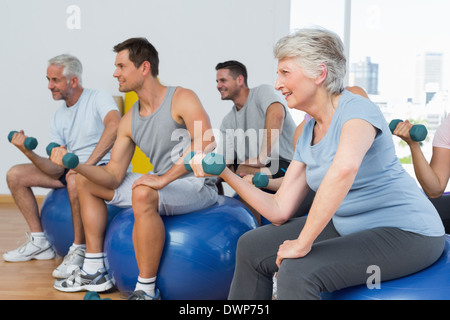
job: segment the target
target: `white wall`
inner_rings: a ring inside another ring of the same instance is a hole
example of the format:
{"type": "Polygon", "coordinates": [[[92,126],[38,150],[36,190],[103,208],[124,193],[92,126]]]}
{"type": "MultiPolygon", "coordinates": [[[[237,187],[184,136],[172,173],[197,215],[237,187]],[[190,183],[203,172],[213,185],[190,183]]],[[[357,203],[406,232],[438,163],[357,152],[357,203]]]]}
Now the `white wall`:
{"type": "MultiPolygon", "coordinates": [[[[164,84],[181,86],[192,89],[197,93],[210,116],[214,128],[218,128],[222,118],[232,105],[230,101],[222,102],[215,87],[215,65],[223,60],[236,59],[246,64],[249,72],[249,83],[251,87],[263,83],[275,84],[276,63],[272,54],[272,47],[278,39],[289,32],[290,0],[107,0],[2,0],[0,7],[0,32],[2,42],[0,52],[0,106],[1,110],[0,123],[0,194],[9,194],[5,179],[7,170],[16,163],[28,162],[27,158],[9,143],[6,137],[9,131],[24,129],[26,134],[36,137],[40,143],[36,151],[45,156],[45,147],[49,142],[49,126],[53,113],[61,103],[53,101],[47,88],[46,71],[48,59],[62,53],[70,53],[80,58],[84,67],[83,85],[90,88],[104,88],[114,95],[119,95],[116,81],[113,77],[115,54],[111,51],[114,45],[130,37],[145,36],[156,47],[160,55],[160,79],[164,84]],[[79,21],[73,11],[66,12],[72,4],[79,8],[79,21]],[[77,27],[78,20],[80,29],[69,29],[67,25],[77,27]]],[[[37,189],[36,194],[45,194],[46,190],[37,189]]]]}

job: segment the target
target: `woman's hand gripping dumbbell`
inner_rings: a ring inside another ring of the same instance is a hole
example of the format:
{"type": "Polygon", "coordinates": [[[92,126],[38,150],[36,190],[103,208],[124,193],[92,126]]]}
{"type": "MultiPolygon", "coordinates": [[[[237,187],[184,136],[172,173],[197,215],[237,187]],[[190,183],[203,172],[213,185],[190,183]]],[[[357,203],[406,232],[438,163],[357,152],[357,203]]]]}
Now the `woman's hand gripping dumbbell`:
{"type": "MultiPolygon", "coordinates": [[[[209,153],[202,159],[202,167],[204,172],[211,175],[220,175],[226,166],[224,158],[222,155],[215,153],[209,153]]],[[[255,186],[259,188],[267,187],[269,180],[267,175],[263,173],[256,173],[253,177],[252,181],[255,186]]],[[[184,165],[187,171],[192,171],[190,164],[191,159],[196,155],[196,151],[192,151],[185,157],[184,161],[184,165]]]]}
{"type": "MultiPolygon", "coordinates": [[[[211,175],[220,175],[226,166],[225,161],[223,156],[219,154],[211,152],[206,155],[202,160],[202,167],[204,172],[211,175]]],[[[184,159],[184,165],[187,171],[193,171],[190,165],[191,159],[196,155],[196,151],[191,151],[184,159]]]]}
{"type": "MultiPolygon", "coordinates": [[[[425,126],[420,124],[416,124],[418,125],[412,125],[410,129],[409,130],[409,135],[413,141],[419,142],[425,140],[426,136],[427,136],[428,132],[425,126]]],[[[390,122],[389,127],[393,135],[395,130],[396,132],[397,127],[403,120],[397,119],[395,119],[390,122]]],[[[399,128],[400,132],[395,133],[401,137],[402,137],[402,128],[399,128]]],[[[409,123],[408,121],[404,124],[409,123]]],[[[403,135],[406,133],[404,131],[403,135]]]]}

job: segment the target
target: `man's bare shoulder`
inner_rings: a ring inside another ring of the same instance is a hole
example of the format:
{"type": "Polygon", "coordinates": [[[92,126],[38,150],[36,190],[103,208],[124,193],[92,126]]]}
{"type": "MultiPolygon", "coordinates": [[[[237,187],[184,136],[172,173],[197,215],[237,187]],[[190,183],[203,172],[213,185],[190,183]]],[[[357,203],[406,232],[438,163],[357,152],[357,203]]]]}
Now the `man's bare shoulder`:
{"type": "Polygon", "coordinates": [[[181,101],[185,99],[194,99],[198,100],[198,96],[197,95],[193,90],[186,88],[181,87],[177,87],[173,97],[174,101],[177,102],[181,101]]]}

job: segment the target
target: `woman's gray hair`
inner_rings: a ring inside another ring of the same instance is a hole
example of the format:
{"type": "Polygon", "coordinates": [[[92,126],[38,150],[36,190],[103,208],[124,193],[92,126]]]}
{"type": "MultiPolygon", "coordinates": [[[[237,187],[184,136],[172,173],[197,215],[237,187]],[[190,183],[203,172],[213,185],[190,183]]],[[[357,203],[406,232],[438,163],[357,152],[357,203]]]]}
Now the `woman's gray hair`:
{"type": "Polygon", "coordinates": [[[63,76],[67,78],[69,82],[71,77],[77,77],[80,85],[82,84],[82,74],[83,70],[82,65],[79,59],[71,55],[67,54],[63,54],[53,58],[48,61],[49,65],[53,65],[63,67],[63,76]]]}
{"type": "Polygon", "coordinates": [[[274,55],[276,59],[281,60],[287,58],[295,58],[299,65],[308,77],[315,78],[321,74],[322,70],[321,65],[324,64],[327,68],[327,76],[324,82],[325,89],[331,94],[340,94],[344,89],[343,83],[346,72],[346,58],[344,54],[344,46],[338,35],[333,32],[319,28],[304,28],[279,40],[274,49],[274,55]]]}

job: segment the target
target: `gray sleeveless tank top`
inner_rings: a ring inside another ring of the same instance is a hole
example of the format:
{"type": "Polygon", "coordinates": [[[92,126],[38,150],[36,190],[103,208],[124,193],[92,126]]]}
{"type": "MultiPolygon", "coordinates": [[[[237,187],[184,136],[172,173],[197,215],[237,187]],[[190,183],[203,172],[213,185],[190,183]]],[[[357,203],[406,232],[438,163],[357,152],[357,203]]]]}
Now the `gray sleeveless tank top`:
{"type": "Polygon", "coordinates": [[[132,119],[131,128],[133,140],[136,144],[150,160],[150,162],[153,166],[153,173],[160,175],[166,173],[181,156],[191,143],[190,136],[185,126],[179,124],[173,120],[171,113],[172,100],[176,87],[168,87],[163,101],[159,108],[149,116],[145,117],[140,116],[139,111],[139,100],[132,106],[132,119]]]}

